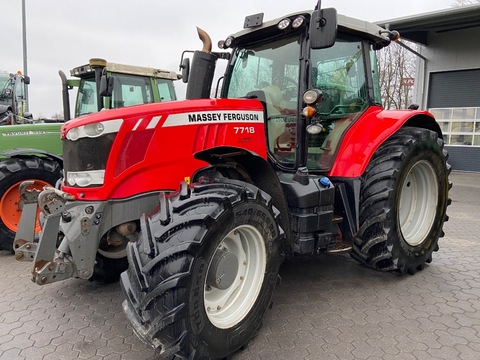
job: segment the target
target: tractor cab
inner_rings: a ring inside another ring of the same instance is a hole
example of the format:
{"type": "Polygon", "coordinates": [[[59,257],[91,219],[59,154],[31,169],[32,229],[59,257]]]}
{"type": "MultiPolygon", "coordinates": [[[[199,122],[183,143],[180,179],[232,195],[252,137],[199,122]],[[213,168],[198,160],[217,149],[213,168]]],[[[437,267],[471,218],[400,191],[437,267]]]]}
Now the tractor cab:
{"type": "Polygon", "coordinates": [[[19,123],[31,122],[32,116],[29,112],[26,111],[27,107],[27,86],[30,82],[30,77],[22,75],[23,74],[19,71],[15,74],[11,74],[3,72],[0,72],[0,125],[11,125],[19,123]]]}
{"type": "Polygon", "coordinates": [[[380,106],[381,102],[375,51],[389,43],[390,38],[381,34],[377,26],[335,14],[335,9],[324,9],[319,11],[297,13],[266,23],[261,23],[261,14],[246,18],[247,29],[229,37],[219,45],[225,48],[232,48],[232,53],[225,77],[222,96],[229,98],[257,98],[264,103],[266,115],[266,133],[270,160],[276,167],[286,171],[305,166],[312,172],[325,172],[330,170],[344,133],[369,107],[380,106]]]}
{"type": "Polygon", "coordinates": [[[76,67],[69,72],[74,79],[67,79],[63,71],[59,72],[63,86],[63,98],[65,113],[65,120],[70,120],[70,103],[68,91],[73,88],[78,89],[75,105],[74,118],[106,109],[112,109],[141,104],[177,100],[173,82],[179,78],[175,72],[145,67],[111,63],[101,59],[90,59],[88,64],[76,67]]]}

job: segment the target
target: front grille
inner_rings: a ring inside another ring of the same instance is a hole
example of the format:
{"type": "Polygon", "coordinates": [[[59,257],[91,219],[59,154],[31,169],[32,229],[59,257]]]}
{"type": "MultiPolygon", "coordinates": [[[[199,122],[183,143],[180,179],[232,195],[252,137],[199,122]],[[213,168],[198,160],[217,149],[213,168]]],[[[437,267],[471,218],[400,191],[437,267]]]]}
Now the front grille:
{"type": "Polygon", "coordinates": [[[95,138],[83,138],[73,141],[65,139],[63,141],[63,146],[64,168],[67,174],[70,171],[80,171],[105,170],[110,151],[116,135],[116,133],[111,133],[95,138]]]}

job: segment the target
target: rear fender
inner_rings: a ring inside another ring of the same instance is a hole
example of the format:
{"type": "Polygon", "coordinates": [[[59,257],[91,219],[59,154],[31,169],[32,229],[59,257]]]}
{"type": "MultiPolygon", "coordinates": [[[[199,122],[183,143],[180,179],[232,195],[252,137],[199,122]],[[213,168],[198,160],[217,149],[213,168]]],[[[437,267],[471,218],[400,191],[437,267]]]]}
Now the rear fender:
{"type": "Polygon", "coordinates": [[[429,129],[438,133],[439,137],[443,138],[440,127],[436,122],[432,114],[425,111],[399,110],[380,110],[369,112],[357,120],[348,130],[344,136],[338,152],[333,166],[328,175],[331,177],[337,177],[356,178],[362,175],[374,153],[381,144],[403,126],[411,126],[429,129]]]}
{"type": "Polygon", "coordinates": [[[273,168],[265,158],[247,150],[233,147],[220,147],[207,150],[195,154],[195,158],[200,159],[212,165],[199,170],[192,176],[193,182],[198,181],[201,176],[212,174],[212,172],[216,172],[228,178],[244,181],[253,184],[271,196],[273,205],[280,211],[281,215],[279,224],[285,232],[286,244],[281,244],[284,254],[290,254],[293,246],[293,238],[289,219],[287,202],[279,179],[273,168]]]}

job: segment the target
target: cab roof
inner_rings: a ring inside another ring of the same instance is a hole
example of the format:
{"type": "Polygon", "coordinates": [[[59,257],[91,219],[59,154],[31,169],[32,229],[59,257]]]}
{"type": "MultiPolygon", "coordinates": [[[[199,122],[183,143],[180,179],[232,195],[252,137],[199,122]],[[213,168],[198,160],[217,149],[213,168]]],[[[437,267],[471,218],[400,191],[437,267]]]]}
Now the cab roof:
{"type": "MultiPolygon", "coordinates": [[[[337,14],[337,28],[339,32],[354,34],[366,38],[374,43],[390,42],[389,38],[385,35],[381,34],[383,28],[373,23],[361,20],[340,14],[337,14]]],[[[307,20],[306,24],[308,24],[314,10],[308,10],[306,11],[300,11],[278,18],[264,22],[260,25],[255,27],[244,29],[230,36],[236,40],[236,44],[253,41],[256,39],[273,35],[276,33],[281,34],[282,31],[276,28],[277,24],[282,20],[288,18],[292,20],[300,16],[304,16],[307,20]],[[264,34],[259,34],[260,32],[264,34]]]]}
{"type": "MultiPolygon", "coordinates": [[[[177,80],[178,78],[177,74],[173,71],[164,70],[155,68],[138,66],[132,65],[121,64],[106,62],[106,68],[108,72],[115,73],[119,73],[142,76],[158,78],[172,80],[177,80]]],[[[71,76],[80,77],[90,76],[94,71],[94,69],[90,63],[84,65],[78,66],[74,68],[70,71],[71,76]]]]}
{"type": "Polygon", "coordinates": [[[174,80],[178,80],[177,74],[173,71],[169,71],[155,68],[145,67],[130,65],[120,64],[107,62],[107,71],[118,73],[122,73],[138,75],[174,80]]]}

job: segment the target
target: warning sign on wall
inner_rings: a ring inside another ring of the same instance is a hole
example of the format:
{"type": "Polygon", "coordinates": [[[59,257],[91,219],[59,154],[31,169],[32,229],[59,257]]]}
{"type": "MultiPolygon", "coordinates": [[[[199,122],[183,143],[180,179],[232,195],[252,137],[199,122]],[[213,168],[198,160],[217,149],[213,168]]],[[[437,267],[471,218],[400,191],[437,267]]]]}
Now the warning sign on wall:
{"type": "Polygon", "coordinates": [[[414,86],[415,79],[413,78],[402,78],[401,81],[401,86],[414,86]]]}

